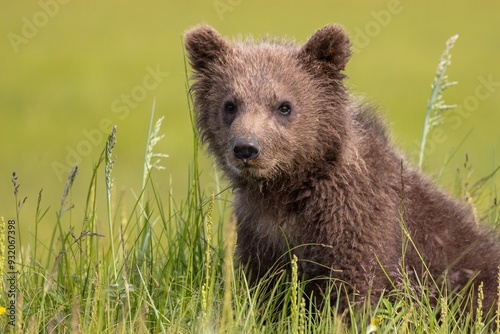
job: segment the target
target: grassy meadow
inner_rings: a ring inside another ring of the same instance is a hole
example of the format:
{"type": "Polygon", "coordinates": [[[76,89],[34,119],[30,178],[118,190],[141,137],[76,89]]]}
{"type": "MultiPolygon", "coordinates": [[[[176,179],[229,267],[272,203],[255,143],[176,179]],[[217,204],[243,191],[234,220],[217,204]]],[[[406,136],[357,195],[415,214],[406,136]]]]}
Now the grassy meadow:
{"type": "Polygon", "coordinates": [[[329,23],[341,23],[352,36],[356,52],[347,67],[348,83],[354,93],[378,105],[392,127],[394,140],[417,164],[427,104],[438,60],[449,37],[458,34],[447,76],[458,83],[444,91],[444,102],[458,106],[444,114],[440,124],[430,132],[422,168],[452,193],[475,204],[483,224],[498,224],[499,211],[495,208],[499,175],[487,178],[500,163],[497,156],[500,152],[500,69],[496,63],[500,52],[500,3],[489,0],[478,3],[458,2],[375,1],[360,4],[341,2],[187,1],[109,2],[42,0],[38,2],[4,2],[0,4],[0,30],[4,37],[0,43],[0,120],[2,139],[0,146],[0,213],[6,244],[15,239],[16,257],[12,264],[4,251],[4,294],[0,294],[1,332],[108,333],[245,333],[249,332],[324,333],[413,333],[486,332],[486,317],[463,315],[458,301],[442,296],[433,308],[428,294],[406,289],[396,296],[344,315],[336,313],[335,305],[304,305],[300,281],[284,279],[273,289],[247,287],[244,275],[232,266],[234,227],[229,217],[231,197],[193,133],[181,36],[186,29],[198,23],[209,23],[226,36],[286,35],[302,43],[317,29],[329,23]],[[272,307],[275,300],[284,300],[286,307],[278,312],[272,307]],[[9,238],[10,221],[15,221],[15,238],[9,238]],[[19,270],[14,282],[9,280],[11,269],[19,270]],[[12,285],[19,291],[13,300],[9,295],[12,285]],[[472,186],[488,178],[479,190],[472,186]]]}

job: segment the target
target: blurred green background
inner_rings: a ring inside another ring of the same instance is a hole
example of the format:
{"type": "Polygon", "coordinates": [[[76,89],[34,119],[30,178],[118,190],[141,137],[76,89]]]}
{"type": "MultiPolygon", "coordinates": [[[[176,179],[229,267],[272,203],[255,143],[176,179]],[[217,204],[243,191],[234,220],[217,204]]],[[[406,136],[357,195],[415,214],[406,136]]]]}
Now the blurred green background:
{"type": "MultiPolygon", "coordinates": [[[[199,23],[210,23],[226,37],[275,35],[288,36],[302,43],[317,29],[329,23],[341,23],[352,36],[357,51],[347,67],[348,83],[354,93],[379,106],[392,127],[395,141],[409,156],[416,160],[430,87],[439,57],[448,38],[455,34],[460,35],[452,54],[452,65],[448,72],[450,79],[460,82],[445,93],[446,102],[460,105],[460,111],[449,115],[444,134],[431,141],[433,146],[426,157],[425,170],[435,175],[443,165],[444,157],[456,148],[468,132],[473,131],[446,169],[439,183],[452,190],[457,166],[462,166],[466,152],[474,168],[473,180],[488,175],[499,162],[500,122],[500,1],[382,1],[358,2],[336,1],[260,1],[238,0],[204,1],[95,1],[41,0],[37,1],[1,1],[0,6],[0,125],[0,215],[7,219],[16,216],[11,175],[14,170],[18,176],[20,199],[27,197],[22,213],[23,234],[33,230],[36,204],[39,191],[43,188],[42,208],[50,207],[43,230],[50,233],[70,166],[77,161],[80,170],[70,197],[74,206],[71,225],[78,224],[81,220],[93,165],[99,157],[112,124],[117,124],[116,164],[113,172],[115,189],[123,194],[129,210],[141,185],[144,152],[151,107],[156,98],[155,118],[165,116],[161,133],[166,136],[156,147],[157,152],[170,154],[162,163],[167,169],[154,172],[154,181],[166,195],[172,180],[174,197],[180,202],[186,192],[189,166],[193,156],[193,138],[188,110],[182,37],[184,30],[199,23]]],[[[212,165],[206,155],[202,155],[203,187],[209,191],[214,188],[212,165]]],[[[104,199],[103,174],[100,178],[100,195],[104,199]]]]}

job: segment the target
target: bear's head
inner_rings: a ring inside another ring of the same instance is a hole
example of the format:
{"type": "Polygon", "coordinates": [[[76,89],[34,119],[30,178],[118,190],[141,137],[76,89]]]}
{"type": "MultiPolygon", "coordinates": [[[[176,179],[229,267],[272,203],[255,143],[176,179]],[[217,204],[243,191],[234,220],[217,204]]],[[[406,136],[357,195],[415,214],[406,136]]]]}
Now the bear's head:
{"type": "Polygon", "coordinates": [[[348,112],[349,97],[342,82],[344,77],[342,73],[351,54],[349,38],[339,26],[333,25],[319,30],[302,46],[298,47],[289,42],[274,40],[231,42],[224,39],[210,26],[198,26],[188,31],[185,36],[185,45],[190,64],[194,72],[192,89],[198,129],[202,139],[232,182],[279,182],[293,179],[294,175],[303,175],[311,172],[319,174],[326,164],[335,164],[341,159],[344,149],[348,144],[351,130],[348,112]]]}

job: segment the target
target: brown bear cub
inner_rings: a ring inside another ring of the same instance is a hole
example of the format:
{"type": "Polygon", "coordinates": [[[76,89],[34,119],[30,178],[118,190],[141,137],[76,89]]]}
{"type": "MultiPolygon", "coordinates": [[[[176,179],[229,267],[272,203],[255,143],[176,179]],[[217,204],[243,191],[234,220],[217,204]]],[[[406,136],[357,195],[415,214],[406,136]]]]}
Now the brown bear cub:
{"type": "Polygon", "coordinates": [[[311,281],[316,297],[325,291],[326,282],[330,280],[343,284],[342,289],[333,289],[330,298],[344,309],[351,301],[360,302],[369,297],[375,302],[383,291],[391,290],[401,284],[403,269],[417,280],[448,284],[451,289],[462,289],[473,279],[476,290],[481,281],[484,285],[484,305],[487,310],[496,300],[498,266],[500,262],[500,247],[495,236],[477,225],[473,212],[467,205],[448,196],[410,164],[400,152],[391,145],[383,123],[370,107],[360,103],[347,92],[343,83],[345,66],[351,55],[349,39],[341,27],[334,25],[318,30],[302,47],[283,40],[268,39],[258,42],[251,41],[229,42],[208,26],[197,26],[186,33],[185,42],[188,57],[194,72],[192,89],[198,130],[210,153],[214,156],[234,189],[238,257],[258,280],[269,270],[286,264],[290,260],[289,251],[297,256],[301,277],[311,281]]]}

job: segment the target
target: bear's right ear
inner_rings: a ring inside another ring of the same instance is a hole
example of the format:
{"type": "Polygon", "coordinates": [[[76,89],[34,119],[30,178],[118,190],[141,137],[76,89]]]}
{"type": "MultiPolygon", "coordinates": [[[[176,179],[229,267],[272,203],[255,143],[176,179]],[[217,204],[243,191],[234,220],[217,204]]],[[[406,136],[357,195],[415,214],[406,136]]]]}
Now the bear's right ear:
{"type": "Polygon", "coordinates": [[[186,32],[184,39],[188,58],[193,69],[198,72],[206,70],[212,62],[222,62],[223,55],[228,51],[229,47],[228,43],[221,37],[215,29],[207,25],[201,25],[193,28],[186,32]]]}
{"type": "Polygon", "coordinates": [[[333,65],[336,70],[340,72],[345,69],[345,67],[352,53],[350,48],[351,44],[347,35],[341,26],[337,25],[330,25],[319,30],[314,34],[310,38],[300,50],[300,56],[310,61],[318,61],[329,65],[333,65]]]}

